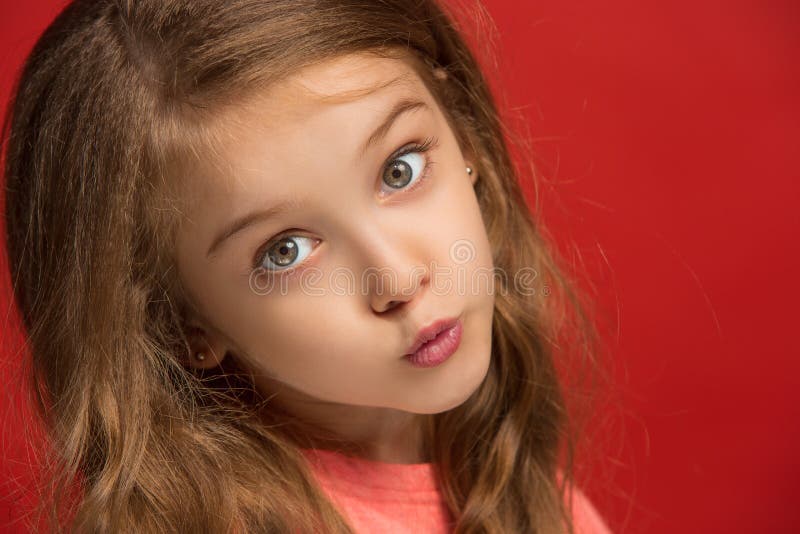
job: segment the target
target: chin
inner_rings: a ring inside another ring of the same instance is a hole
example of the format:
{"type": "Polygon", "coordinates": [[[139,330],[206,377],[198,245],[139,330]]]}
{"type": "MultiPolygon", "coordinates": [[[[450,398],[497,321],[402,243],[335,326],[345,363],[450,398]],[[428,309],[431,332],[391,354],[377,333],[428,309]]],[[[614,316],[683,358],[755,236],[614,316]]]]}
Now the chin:
{"type": "Polygon", "coordinates": [[[491,356],[491,347],[489,346],[478,354],[471,355],[464,359],[472,365],[462,365],[460,369],[453,369],[453,376],[457,376],[459,380],[457,386],[450,388],[444,387],[440,388],[439,394],[431,398],[420,399],[421,403],[408,409],[414,413],[431,415],[449,411],[463,404],[482,384],[488,372],[491,356]]]}

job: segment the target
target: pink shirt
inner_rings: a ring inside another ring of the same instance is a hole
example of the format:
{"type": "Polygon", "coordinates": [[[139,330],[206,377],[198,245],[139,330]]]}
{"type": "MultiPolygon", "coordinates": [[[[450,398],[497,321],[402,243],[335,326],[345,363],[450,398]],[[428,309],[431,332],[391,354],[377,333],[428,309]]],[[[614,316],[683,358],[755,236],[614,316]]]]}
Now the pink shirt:
{"type": "MultiPolygon", "coordinates": [[[[352,458],[338,452],[316,449],[302,449],[324,490],[358,533],[415,534],[421,533],[446,534],[450,532],[449,525],[453,520],[440,494],[432,463],[412,464],[395,464],[352,458]]],[[[575,534],[612,534],[600,515],[581,491],[575,490],[573,498],[575,534]]]]}

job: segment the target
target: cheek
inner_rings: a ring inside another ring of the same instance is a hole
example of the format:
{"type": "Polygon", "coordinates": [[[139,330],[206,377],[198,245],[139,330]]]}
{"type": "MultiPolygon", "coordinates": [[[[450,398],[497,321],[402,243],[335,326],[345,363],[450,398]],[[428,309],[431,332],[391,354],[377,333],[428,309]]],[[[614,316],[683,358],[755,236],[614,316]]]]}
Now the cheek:
{"type": "Polygon", "coordinates": [[[493,255],[477,199],[470,181],[465,177],[460,181],[457,176],[450,181],[446,197],[437,208],[447,215],[437,217],[437,221],[429,225],[434,231],[430,238],[435,245],[435,256],[438,270],[432,272],[433,277],[432,284],[437,295],[446,299],[463,299],[462,305],[482,314],[490,314],[494,307],[494,293],[497,283],[493,262],[493,255]]]}
{"type": "Polygon", "coordinates": [[[396,346],[399,342],[391,330],[382,331],[357,309],[358,299],[352,297],[324,295],[320,296],[294,295],[280,297],[269,303],[265,302],[247,316],[243,315],[235,333],[245,365],[257,375],[263,375],[316,398],[356,404],[369,403],[385,394],[394,361],[401,361],[396,346]]]}
{"type": "Polygon", "coordinates": [[[437,220],[428,227],[435,229],[436,233],[431,236],[437,243],[439,250],[438,257],[446,258],[447,264],[468,270],[477,269],[493,269],[492,254],[481,212],[471,182],[465,177],[450,177],[448,191],[438,204],[435,216],[437,220]]]}
{"type": "Polygon", "coordinates": [[[365,324],[363,318],[358,317],[352,297],[331,294],[327,291],[322,295],[310,295],[293,287],[291,294],[276,296],[258,296],[248,301],[247,310],[242,309],[238,315],[232,335],[246,359],[253,365],[279,376],[283,374],[295,375],[318,369],[322,373],[334,368],[341,372],[342,366],[355,367],[368,363],[372,353],[374,362],[375,338],[367,335],[366,328],[356,328],[360,324],[365,324]]]}

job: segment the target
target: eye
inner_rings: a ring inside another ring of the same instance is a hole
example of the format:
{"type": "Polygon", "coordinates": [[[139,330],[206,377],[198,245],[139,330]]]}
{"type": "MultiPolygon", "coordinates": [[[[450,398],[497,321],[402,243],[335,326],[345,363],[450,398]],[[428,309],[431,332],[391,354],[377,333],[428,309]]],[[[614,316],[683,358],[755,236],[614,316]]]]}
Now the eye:
{"type": "Polygon", "coordinates": [[[297,265],[303,262],[306,257],[312,252],[314,243],[318,240],[303,236],[295,235],[284,235],[268,244],[264,250],[263,254],[259,253],[260,260],[256,266],[261,267],[269,271],[281,271],[288,270],[297,265]]]}
{"type": "Polygon", "coordinates": [[[402,149],[389,160],[383,171],[381,189],[381,194],[391,194],[396,190],[413,189],[420,182],[425,179],[431,162],[423,154],[436,144],[436,138],[429,138],[423,145],[416,144],[402,149]]]}

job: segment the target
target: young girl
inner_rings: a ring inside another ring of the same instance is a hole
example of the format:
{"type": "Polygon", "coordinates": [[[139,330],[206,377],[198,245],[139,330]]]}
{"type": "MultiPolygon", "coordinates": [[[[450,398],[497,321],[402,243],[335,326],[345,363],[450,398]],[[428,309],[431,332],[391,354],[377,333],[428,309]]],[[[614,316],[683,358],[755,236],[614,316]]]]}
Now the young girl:
{"type": "Polygon", "coordinates": [[[28,334],[36,398],[57,460],[50,494],[52,528],[80,532],[608,532],[599,515],[573,484],[565,400],[556,370],[558,326],[567,301],[579,306],[528,211],[506,145],[491,94],[474,58],[448,15],[430,1],[258,0],[76,0],[46,30],[25,65],[6,126],[7,240],[15,296],[28,334]]]}

